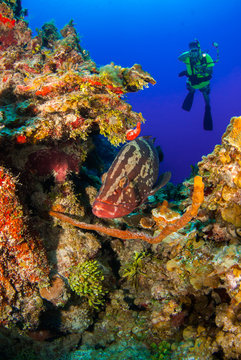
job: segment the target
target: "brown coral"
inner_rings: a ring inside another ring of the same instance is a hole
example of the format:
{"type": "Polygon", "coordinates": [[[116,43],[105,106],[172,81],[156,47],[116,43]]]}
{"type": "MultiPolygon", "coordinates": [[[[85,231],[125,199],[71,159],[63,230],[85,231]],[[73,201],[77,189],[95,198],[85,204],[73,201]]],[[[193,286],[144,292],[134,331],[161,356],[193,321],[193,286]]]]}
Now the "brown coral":
{"type": "Polygon", "coordinates": [[[49,301],[55,305],[58,306],[62,306],[67,302],[68,298],[67,294],[66,293],[65,284],[62,278],[57,276],[53,276],[51,286],[47,287],[44,287],[40,289],[40,293],[41,297],[49,301]]]}
{"type": "Polygon", "coordinates": [[[206,193],[204,205],[207,209],[214,212],[216,219],[220,218],[238,228],[241,226],[240,216],[241,212],[241,146],[240,139],[241,117],[233,117],[225,133],[222,138],[222,144],[216,146],[213,152],[206,157],[198,164],[200,172],[203,177],[206,187],[206,193]]]}

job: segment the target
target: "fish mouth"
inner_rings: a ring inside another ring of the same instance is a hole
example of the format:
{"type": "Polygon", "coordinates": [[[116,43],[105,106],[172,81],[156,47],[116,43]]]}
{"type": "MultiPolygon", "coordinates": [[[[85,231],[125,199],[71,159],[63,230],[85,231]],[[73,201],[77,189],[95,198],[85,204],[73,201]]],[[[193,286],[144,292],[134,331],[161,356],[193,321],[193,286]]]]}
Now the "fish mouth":
{"type": "Polygon", "coordinates": [[[130,213],[130,211],[124,207],[120,205],[116,205],[108,203],[102,202],[104,201],[95,200],[94,205],[93,203],[92,211],[94,215],[100,218],[116,218],[121,217],[130,213]]]}

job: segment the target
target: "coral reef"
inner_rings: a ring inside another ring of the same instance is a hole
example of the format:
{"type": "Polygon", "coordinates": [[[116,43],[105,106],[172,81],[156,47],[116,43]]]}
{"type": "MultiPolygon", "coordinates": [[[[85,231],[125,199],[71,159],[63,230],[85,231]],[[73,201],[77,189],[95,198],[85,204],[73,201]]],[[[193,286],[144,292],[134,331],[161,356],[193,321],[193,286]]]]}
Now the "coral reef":
{"type": "Polygon", "coordinates": [[[99,307],[103,306],[104,302],[104,296],[106,292],[103,288],[103,284],[104,277],[100,267],[97,261],[92,260],[79,264],[71,269],[68,279],[69,284],[71,289],[77,294],[87,299],[90,306],[99,309],[99,307]]]}
{"type": "Polygon", "coordinates": [[[151,355],[147,348],[143,345],[134,341],[130,342],[126,341],[122,341],[112,345],[106,350],[97,350],[91,347],[87,346],[82,347],[81,350],[78,350],[72,353],[70,359],[77,360],[86,359],[93,360],[97,359],[103,360],[107,359],[120,360],[124,359],[129,360],[133,359],[140,360],[151,360],[151,355]]]}
{"type": "Polygon", "coordinates": [[[0,167],[0,250],[1,254],[0,273],[0,318],[1,324],[7,325],[11,323],[22,323],[26,322],[24,326],[29,326],[26,324],[31,323],[31,326],[38,325],[38,317],[42,307],[42,301],[38,293],[38,287],[45,286],[48,282],[48,277],[49,273],[45,251],[41,242],[36,236],[32,235],[24,217],[24,211],[19,200],[16,187],[17,179],[12,176],[4,167],[0,167]],[[26,296],[30,297],[26,303],[26,296]]]}
{"type": "Polygon", "coordinates": [[[95,218],[91,209],[101,184],[100,175],[107,170],[116,152],[113,146],[139,136],[143,116],[132,111],[131,106],[124,101],[123,95],[155,84],[155,80],[137,64],[127,69],[112,63],[99,68],[82,47],[72,21],[59,32],[53,22],[43,25],[34,39],[25,21],[20,1],[6,0],[0,2],[0,216],[0,354],[6,360],[28,358],[58,360],[75,358],[152,359],[173,359],[228,360],[240,358],[241,316],[241,200],[241,117],[232,118],[220,144],[194,168],[192,176],[177,186],[168,184],[127,216],[115,219],[95,218]]]}
{"type": "Polygon", "coordinates": [[[9,137],[19,143],[35,144],[44,141],[53,141],[74,138],[86,140],[89,133],[97,127],[103,135],[107,136],[112,143],[116,145],[126,140],[126,131],[138,123],[144,121],[141,114],[134,113],[130,106],[122,100],[121,96],[129,91],[138,91],[150,83],[155,84],[154,79],[147,73],[143,71],[140,65],[135,65],[129,69],[111,64],[102,69],[98,69],[85,50],[81,49],[78,36],[71,21],[59,34],[53,23],[44,24],[37,37],[31,39],[31,32],[23,20],[15,21],[12,10],[3,3],[0,6],[0,14],[8,14],[0,19],[1,57],[0,65],[1,75],[0,93],[1,97],[0,108],[2,121],[0,134],[1,138],[9,137]]]}
{"type": "Polygon", "coordinates": [[[241,171],[240,167],[241,161],[241,142],[240,138],[241,130],[241,117],[235,117],[231,119],[230,124],[222,138],[222,145],[217,145],[212,153],[205,157],[203,159],[199,164],[200,172],[204,178],[206,186],[206,192],[210,194],[206,198],[206,206],[218,220],[220,226],[223,224],[233,224],[227,227],[238,230],[241,226],[241,171]]]}

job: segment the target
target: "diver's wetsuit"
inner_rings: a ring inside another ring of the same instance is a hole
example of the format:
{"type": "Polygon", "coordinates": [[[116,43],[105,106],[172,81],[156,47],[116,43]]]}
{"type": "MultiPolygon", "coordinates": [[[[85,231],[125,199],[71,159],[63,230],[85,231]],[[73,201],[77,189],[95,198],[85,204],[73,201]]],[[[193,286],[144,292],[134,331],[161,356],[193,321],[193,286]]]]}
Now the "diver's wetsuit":
{"type": "Polygon", "coordinates": [[[213,130],[209,95],[210,93],[210,82],[211,76],[210,71],[204,71],[208,68],[211,68],[215,65],[210,55],[205,53],[201,53],[198,59],[192,60],[189,54],[189,50],[179,56],[179,60],[186,64],[186,71],[181,72],[178,76],[187,76],[187,81],[186,85],[188,93],[183,103],[182,108],[187,111],[190,111],[192,106],[195,90],[199,90],[203,95],[205,103],[204,126],[205,130],[213,130]]]}

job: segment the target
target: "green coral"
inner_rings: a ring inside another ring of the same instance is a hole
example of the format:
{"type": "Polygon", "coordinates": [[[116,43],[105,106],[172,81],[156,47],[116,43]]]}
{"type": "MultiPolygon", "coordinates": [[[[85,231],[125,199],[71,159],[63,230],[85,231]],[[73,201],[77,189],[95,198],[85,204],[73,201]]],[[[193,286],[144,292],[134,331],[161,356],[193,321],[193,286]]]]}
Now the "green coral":
{"type": "Polygon", "coordinates": [[[61,37],[57,28],[55,25],[53,19],[52,21],[45,23],[39,31],[37,28],[38,36],[40,36],[41,37],[43,46],[48,48],[52,48],[53,47],[53,43],[61,37]]]}
{"type": "Polygon", "coordinates": [[[37,354],[35,350],[31,349],[29,347],[19,350],[16,355],[13,359],[14,360],[41,360],[41,359],[40,355],[37,354]]]}
{"type": "Polygon", "coordinates": [[[151,348],[153,355],[151,358],[153,359],[151,360],[169,360],[171,357],[172,352],[171,349],[171,345],[169,342],[165,341],[161,341],[158,345],[154,343],[152,345],[151,343],[151,348]]]}
{"type": "Polygon", "coordinates": [[[103,114],[98,117],[99,122],[100,134],[106,136],[104,137],[108,137],[110,141],[114,146],[118,146],[120,142],[125,142],[126,140],[126,136],[125,131],[122,131],[126,128],[124,126],[125,120],[125,116],[119,111],[114,110],[110,110],[103,114]]]}
{"type": "Polygon", "coordinates": [[[100,134],[108,138],[112,145],[117,146],[121,143],[126,142],[126,130],[136,126],[137,122],[144,122],[144,119],[141,113],[134,115],[131,110],[131,107],[125,105],[125,111],[116,108],[114,109],[107,105],[103,108],[102,104],[102,112],[97,116],[96,120],[99,124],[100,134]]]}
{"type": "Polygon", "coordinates": [[[95,260],[89,260],[79,264],[73,267],[70,274],[68,281],[71,288],[78,295],[87,299],[90,306],[98,310],[102,306],[104,305],[104,297],[107,291],[104,289],[103,284],[104,276],[100,267],[99,263],[95,260]]]}
{"type": "Polygon", "coordinates": [[[113,63],[100,67],[99,71],[100,73],[100,79],[105,83],[109,84],[113,84],[117,86],[123,86],[122,77],[122,68],[119,66],[115,66],[114,63],[113,63]]]}
{"type": "Polygon", "coordinates": [[[146,274],[142,272],[143,262],[143,258],[147,257],[146,256],[146,252],[140,252],[140,253],[135,251],[134,256],[132,261],[126,265],[122,272],[122,276],[125,277],[137,287],[138,283],[138,277],[140,274],[145,275],[147,275],[146,274]]]}

